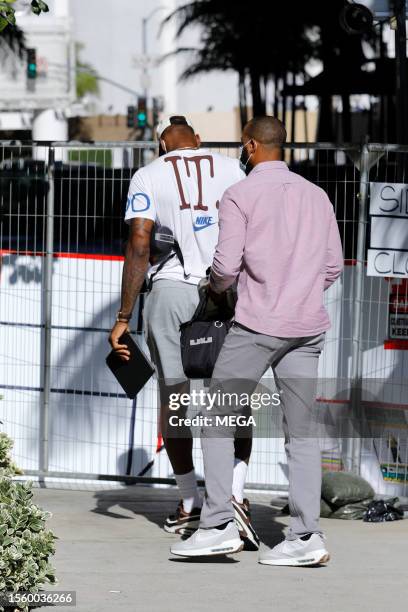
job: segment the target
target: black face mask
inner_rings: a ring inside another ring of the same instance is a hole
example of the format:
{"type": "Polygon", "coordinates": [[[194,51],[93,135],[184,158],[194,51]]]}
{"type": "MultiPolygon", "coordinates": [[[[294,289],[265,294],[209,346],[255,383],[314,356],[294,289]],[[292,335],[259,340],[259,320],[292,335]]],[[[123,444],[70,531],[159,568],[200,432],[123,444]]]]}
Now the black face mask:
{"type": "Polygon", "coordinates": [[[252,156],[252,154],[248,155],[248,154],[245,147],[250,141],[249,139],[241,148],[239,159],[240,166],[243,171],[247,175],[249,174],[252,169],[252,167],[249,163],[250,159],[252,156]]]}

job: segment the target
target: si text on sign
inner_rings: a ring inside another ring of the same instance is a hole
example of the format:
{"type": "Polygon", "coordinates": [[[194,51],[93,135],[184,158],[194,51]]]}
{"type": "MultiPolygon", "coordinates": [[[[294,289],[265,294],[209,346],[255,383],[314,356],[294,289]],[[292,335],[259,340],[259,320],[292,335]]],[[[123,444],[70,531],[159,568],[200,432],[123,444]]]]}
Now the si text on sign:
{"type": "Polygon", "coordinates": [[[370,183],[370,242],[367,260],[367,276],[374,276],[408,278],[408,184],[396,183],[370,183]]]}

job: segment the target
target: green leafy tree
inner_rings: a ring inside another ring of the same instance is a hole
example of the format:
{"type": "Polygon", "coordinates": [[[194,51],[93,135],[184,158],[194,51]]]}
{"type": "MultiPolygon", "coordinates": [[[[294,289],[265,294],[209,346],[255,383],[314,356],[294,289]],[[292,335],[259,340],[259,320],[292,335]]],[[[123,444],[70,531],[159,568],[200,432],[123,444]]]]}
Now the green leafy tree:
{"type": "MultiPolygon", "coordinates": [[[[9,26],[15,26],[16,22],[15,15],[15,0],[0,0],[0,33],[4,30],[9,26]]],[[[48,12],[49,8],[47,4],[41,0],[31,0],[31,10],[33,14],[39,15],[43,12],[48,12]]]]}
{"type": "Polygon", "coordinates": [[[84,47],[83,43],[76,43],[76,86],[77,98],[80,99],[88,93],[96,95],[99,95],[99,83],[98,76],[94,68],[88,63],[81,61],[80,54],[84,47]]]}

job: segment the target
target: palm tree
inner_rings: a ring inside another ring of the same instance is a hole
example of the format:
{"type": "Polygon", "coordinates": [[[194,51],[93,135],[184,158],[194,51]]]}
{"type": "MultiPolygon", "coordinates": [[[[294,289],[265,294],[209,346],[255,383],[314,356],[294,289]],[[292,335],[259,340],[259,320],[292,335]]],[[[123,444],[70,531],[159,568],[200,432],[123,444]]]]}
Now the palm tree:
{"type": "Polygon", "coordinates": [[[24,34],[21,29],[14,25],[9,25],[0,32],[0,50],[2,50],[6,53],[12,53],[22,58],[23,58],[26,48],[24,34]]]}
{"type": "MultiPolygon", "coordinates": [[[[233,3],[216,0],[198,0],[180,7],[164,21],[179,20],[177,32],[178,38],[188,27],[199,24],[202,28],[201,48],[193,50],[196,53],[192,64],[180,77],[186,79],[200,73],[215,70],[235,70],[239,76],[239,96],[242,122],[246,121],[246,82],[248,77],[250,85],[253,111],[254,115],[264,114],[266,110],[266,96],[267,84],[271,78],[276,83],[281,79],[286,82],[286,73],[297,74],[303,70],[304,65],[315,53],[315,44],[306,34],[303,22],[298,18],[298,14],[289,3],[280,3],[272,8],[270,3],[258,3],[257,8],[251,9],[246,0],[237,0],[233,3]]],[[[176,53],[192,52],[191,48],[177,48],[176,53]]]]}
{"type": "MultiPolygon", "coordinates": [[[[247,66],[245,50],[241,43],[241,33],[235,29],[228,6],[214,0],[200,0],[180,7],[163,22],[163,26],[170,20],[178,20],[177,38],[181,36],[184,31],[190,26],[199,24],[202,28],[201,49],[179,47],[175,53],[192,53],[194,58],[192,63],[183,73],[180,78],[186,80],[198,74],[218,70],[235,70],[239,76],[239,103],[241,115],[241,122],[245,123],[247,118],[247,103],[246,80],[247,66]]],[[[236,20],[240,9],[239,2],[235,5],[237,10],[236,20]]]]}
{"type": "MultiPolygon", "coordinates": [[[[177,37],[191,26],[200,26],[202,30],[201,47],[197,49],[177,48],[176,53],[194,52],[194,61],[180,77],[186,79],[200,73],[215,70],[235,70],[239,76],[239,96],[242,122],[246,121],[246,80],[250,81],[253,115],[265,114],[267,84],[272,80],[274,84],[274,111],[277,115],[278,101],[282,101],[282,115],[285,120],[286,106],[286,95],[284,91],[290,76],[293,84],[297,75],[305,76],[305,66],[312,57],[322,60],[324,70],[332,74],[337,74],[339,70],[348,70],[351,66],[365,62],[362,46],[363,39],[371,39],[370,35],[348,35],[342,29],[338,18],[346,0],[314,0],[258,1],[252,8],[246,0],[196,0],[178,8],[165,21],[178,19],[177,37]]],[[[321,96],[320,135],[325,139],[331,139],[331,92],[321,96]]],[[[344,94],[343,99],[345,138],[350,132],[349,97],[344,94]]]]}
{"type": "MultiPolygon", "coordinates": [[[[322,61],[323,71],[328,77],[328,82],[332,76],[346,71],[350,76],[352,72],[356,73],[367,60],[364,54],[362,42],[366,40],[372,47],[378,35],[374,30],[359,34],[350,35],[342,27],[340,21],[340,14],[345,5],[344,0],[331,0],[329,4],[326,0],[314,0],[308,3],[307,9],[304,13],[305,24],[309,26],[317,26],[319,31],[319,38],[316,48],[316,55],[322,61]]],[[[318,139],[332,141],[335,137],[332,124],[332,98],[333,92],[328,90],[320,95],[320,107],[318,133],[318,139]]],[[[351,137],[351,118],[349,94],[342,93],[342,122],[343,140],[350,141],[351,137]]]]}
{"type": "Polygon", "coordinates": [[[187,80],[201,73],[209,72],[215,70],[233,70],[237,72],[239,77],[239,102],[242,124],[246,123],[247,119],[247,89],[246,84],[247,66],[245,60],[245,54],[240,44],[239,38],[227,27],[223,23],[218,28],[218,24],[214,23],[208,27],[203,36],[203,44],[201,49],[179,48],[176,53],[194,52],[194,60],[182,74],[180,79],[187,80]]]}

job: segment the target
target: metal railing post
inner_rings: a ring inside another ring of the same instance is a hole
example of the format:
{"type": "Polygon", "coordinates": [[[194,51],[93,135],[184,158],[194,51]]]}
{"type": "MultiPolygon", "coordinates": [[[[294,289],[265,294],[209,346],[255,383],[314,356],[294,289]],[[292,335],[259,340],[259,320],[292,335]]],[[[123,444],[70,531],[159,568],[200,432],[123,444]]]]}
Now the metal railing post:
{"type": "MultiPolygon", "coordinates": [[[[359,203],[358,228],[357,237],[356,258],[354,271],[352,301],[352,341],[351,364],[351,387],[350,396],[352,417],[356,420],[358,431],[362,424],[362,384],[363,366],[362,359],[363,355],[362,344],[362,317],[364,294],[364,289],[366,249],[366,234],[368,218],[368,194],[370,157],[368,144],[363,144],[361,151],[360,170],[359,203]]],[[[348,458],[350,470],[359,475],[360,470],[362,441],[360,436],[354,438],[354,432],[349,446],[350,454],[348,458]]]]}
{"type": "Polygon", "coordinates": [[[53,273],[54,237],[54,189],[55,153],[54,148],[50,145],[48,157],[48,187],[46,217],[46,238],[44,264],[43,287],[44,338],[43,347],[43,399],[40,410],[40,435],[39,458],[39,469],[40,473],[44,473],[48,472],[49,462],[49,413],[51,381],[51,344],[52,322],[52,295],[53,273]]]}

